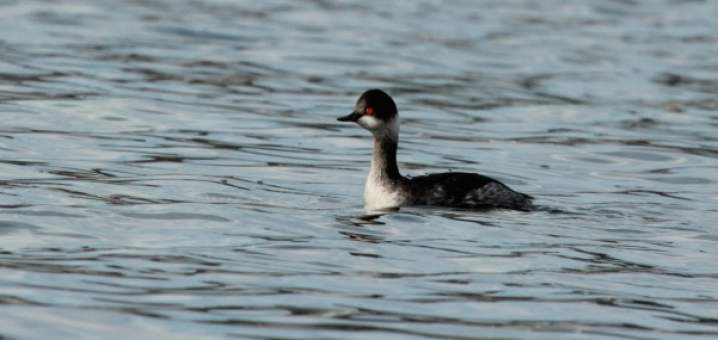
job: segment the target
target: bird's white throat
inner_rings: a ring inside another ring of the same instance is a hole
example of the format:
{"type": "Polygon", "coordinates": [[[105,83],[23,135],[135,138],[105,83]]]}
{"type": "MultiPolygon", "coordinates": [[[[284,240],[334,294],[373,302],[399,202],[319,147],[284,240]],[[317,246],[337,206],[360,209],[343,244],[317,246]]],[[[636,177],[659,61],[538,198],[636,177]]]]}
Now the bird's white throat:
{"type": "Polygon", "coordinates": [[[368,130],[373,134],[375,139],[379,139],[388,138],[398,143],[399,129],[398,118],[393,118],[386,122],[376,118],[376,117],[364,115],[358,120],[358,124],[364,128],[368,130]]]}

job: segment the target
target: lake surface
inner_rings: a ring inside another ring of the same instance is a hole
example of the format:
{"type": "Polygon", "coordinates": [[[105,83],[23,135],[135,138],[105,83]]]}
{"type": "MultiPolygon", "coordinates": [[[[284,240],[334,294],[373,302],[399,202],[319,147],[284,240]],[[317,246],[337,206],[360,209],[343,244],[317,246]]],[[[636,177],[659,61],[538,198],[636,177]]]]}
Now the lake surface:
{"type": "Polygon", "coordinates": [[[634,1],[194,1],[90,0],[65,2],[0,0],[0,335],[1,339],[181,339],[247,338],[538,339],[715,339],[718,335],[718,22],[718,2],[678,0],[634,1]],[[334,119],[349,112],[361,91],[381,87],[396,98],[402,121],[399,161],[404,175],[443,171],[481,171],[537,198],[538,212],[482,211],[414,207],[370,217],[361,204],[371,149],[369,133],[334,119]]]}

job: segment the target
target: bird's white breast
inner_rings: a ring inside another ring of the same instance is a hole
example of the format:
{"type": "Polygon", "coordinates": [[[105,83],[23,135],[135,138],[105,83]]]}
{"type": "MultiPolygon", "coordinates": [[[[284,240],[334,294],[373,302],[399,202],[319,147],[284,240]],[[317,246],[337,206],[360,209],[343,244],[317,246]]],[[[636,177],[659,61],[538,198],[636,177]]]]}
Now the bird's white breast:
{"type": "Polygon", "coordinates": [[[364,199],[366,208],[372,210],[378,210],[394,208],[401,206],[406,201],[406,197],[401,189],[387,184],[383,181],[371,171],[368,178],[365,186],[364,199]]]}

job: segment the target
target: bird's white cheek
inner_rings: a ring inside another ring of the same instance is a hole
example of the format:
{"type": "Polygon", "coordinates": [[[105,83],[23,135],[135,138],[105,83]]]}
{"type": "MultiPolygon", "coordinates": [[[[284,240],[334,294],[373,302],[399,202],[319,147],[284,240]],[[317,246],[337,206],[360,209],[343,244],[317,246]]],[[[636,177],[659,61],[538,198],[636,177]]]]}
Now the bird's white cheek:
{"type": "Polygon", "coordinates": [[[358,120],[359,125],[366,129],[370,130],[374,130],[378,128],[380,124],[379,120],[374,117],[365,115],[358,120]]]}

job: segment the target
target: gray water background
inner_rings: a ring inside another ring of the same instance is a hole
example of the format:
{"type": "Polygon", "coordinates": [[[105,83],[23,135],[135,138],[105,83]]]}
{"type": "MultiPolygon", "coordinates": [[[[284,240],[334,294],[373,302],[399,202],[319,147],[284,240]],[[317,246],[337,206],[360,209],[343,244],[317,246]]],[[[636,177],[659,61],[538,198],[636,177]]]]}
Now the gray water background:
{"type": "Polygon", "coordinates": [[[37,339],[392,338],[677,339],[718,338],[718,1],[661,0],[651,1],[230,1],[90,0],[65,2],[0,0],[0,339],[37,339]],[[350,111],[358,94],[371,87],[382,87],[395,97],[401,114],[400,168],[407,175],[441,171],[480,171],[534,196],[543,210],[531,213],[510,211],[479,212],[439,208],[410,208],[367,219],[361,198],[371,150],[368,132],[334,119],[350,111]]]}

